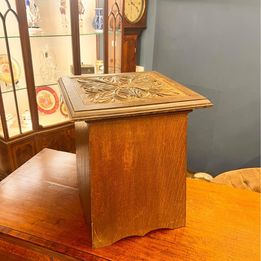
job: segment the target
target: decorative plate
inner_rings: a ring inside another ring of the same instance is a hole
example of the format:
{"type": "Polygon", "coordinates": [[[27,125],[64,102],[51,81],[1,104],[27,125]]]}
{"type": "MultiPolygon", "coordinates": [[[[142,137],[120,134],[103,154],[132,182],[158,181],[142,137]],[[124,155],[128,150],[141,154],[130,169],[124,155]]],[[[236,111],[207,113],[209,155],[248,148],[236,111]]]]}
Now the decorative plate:
{"type": "MultiPolygon", "coordinates": [[[[5,54],[0,54],[0,80],[4,81],[7,84],[12,84],[11,74],[9,62],[8,60],[8,56],[5,54]]],[[[14,76],[14,82],[17,83],[20,77],[21,71],[19,64],[14,58],[11,58],[11,62],[14,76]]]]}
{"type": "Polygon", "coordinates": [[[36,90],[36,97],[38,106],[38,110],[43,113],[47,114],[51,114],[55,112],[58,109],[59,105],[59,99],[56,92],[51,87],[45,86],[43,87],[38,87],[36,90]]]}
{"type": "Polygon", "coordinates": [[[67,108],[64,102],[62,101],[60,105],[60,111],[63,116],[68,117],[68,113],[67,108]]]}

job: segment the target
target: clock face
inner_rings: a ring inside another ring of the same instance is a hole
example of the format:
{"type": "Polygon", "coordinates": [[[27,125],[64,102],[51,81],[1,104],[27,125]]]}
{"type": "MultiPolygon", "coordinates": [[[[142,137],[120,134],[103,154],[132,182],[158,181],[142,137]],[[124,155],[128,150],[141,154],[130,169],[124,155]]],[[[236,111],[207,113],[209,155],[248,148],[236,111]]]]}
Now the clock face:
{"type": "Polygon", "coordinates": [[[124,11],[125,16],[128,21],[128,22],[132,23],[136,23],[140,20],[144,13],[145,7],[145,0],[125,0],[125,4],[124,11]]]}

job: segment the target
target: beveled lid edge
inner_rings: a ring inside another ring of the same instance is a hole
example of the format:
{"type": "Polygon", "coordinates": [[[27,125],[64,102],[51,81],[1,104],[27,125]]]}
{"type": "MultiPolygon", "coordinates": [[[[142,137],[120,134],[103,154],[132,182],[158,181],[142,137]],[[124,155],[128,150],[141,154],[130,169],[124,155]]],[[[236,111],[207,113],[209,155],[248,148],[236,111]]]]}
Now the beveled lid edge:
{"type": "Polygon", "coordinates": [[[163,106],[166,104],[160,104],[146,105],[142,106],[143,110],[140,110],[140,106],[130,107],[124,108],[124,110],[121,108],[115,108],[108,110],[85,111],[83,112],[74,112],[70,115],[74,121],[83,121],[81,120],[92,121],[99,120],[116,118],[123,117],[137,116],[150,114],[167,113],[183,111],[191,111],[195,109],[210,107],[214,105],[207,99],[203,99],[201,100],[197,100],[193,102],[189,101],[175,102],[172,107],[168,106],[163,106]]]}

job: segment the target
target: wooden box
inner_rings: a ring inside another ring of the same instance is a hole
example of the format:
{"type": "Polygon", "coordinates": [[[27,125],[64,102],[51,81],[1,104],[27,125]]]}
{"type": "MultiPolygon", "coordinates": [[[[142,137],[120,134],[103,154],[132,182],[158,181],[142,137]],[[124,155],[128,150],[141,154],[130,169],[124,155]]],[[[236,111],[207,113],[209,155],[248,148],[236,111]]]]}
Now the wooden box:
{"type": "Polygon", "coordinates": [[[208,107],[212,105],[210,101],[204,97],[175,82],[156,72],[142,72],[99,76],[63,77],[59,81],[71,118],[75,121],[76,135],[77,171],[81,201],[84,209],[87,225],[92,237],[92,246],[96,248],[105,246],[125,237],[136,235],[141,236],[153,230],[160,228],[177,228],[185,225],[185,214],[186,206],[185,201],[186,191],[185,187],[186,165],[186,141],[188,113],[195,108],[208,107]]]}

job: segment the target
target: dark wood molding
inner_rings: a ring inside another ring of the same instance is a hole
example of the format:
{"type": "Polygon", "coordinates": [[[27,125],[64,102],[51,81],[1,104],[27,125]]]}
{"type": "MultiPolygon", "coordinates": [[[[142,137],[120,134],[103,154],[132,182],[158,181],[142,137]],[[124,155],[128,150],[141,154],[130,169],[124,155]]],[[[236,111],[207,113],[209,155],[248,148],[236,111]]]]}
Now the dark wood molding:
{"type": "Polygon", "coordinates": [[[11,166],[11,162],[9,160],[9,155],[7,146],[4,144],[0,142],[0,180],[9,174],[12,170],[11,166]]]}
{"type": "Polygon", "coordinates": [[[70,9],[71,21],[72,47],[73,67],[73,71],[75,75],[80,75],[81,73],[81,65],[80,46],[80,40],[79,21],[79,12],[78,1],[72,0],[70,0],[70,9]]]}
{"type": "Polygon", "coordinates": [[[26,1],[16,0],[16,5],[18,18],[18,22],[20,38],[22,55],[23,55],[24,69],[27,87],[28,97],[32,123],[33,130],[37,130],[40,128],[39,123],[38,111],[36,110],[37,106],[35,86],[33,68],[31,50],[29,34],[28,27],[26,11],[25,2],[26,1]]]}
{"type": "Polygon", "coordinates": [[[2,128],[3,128],[4,140],[8,140],[9,139],[9,135],[7,125],[5,111],[1,90],[0,91],[0,113],[2,128]]]}

